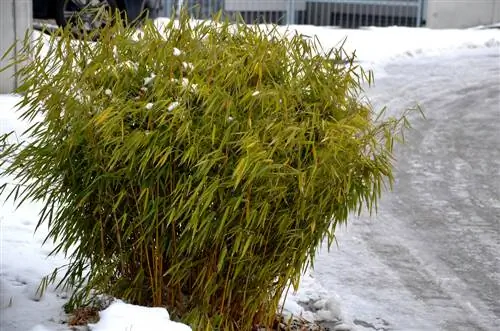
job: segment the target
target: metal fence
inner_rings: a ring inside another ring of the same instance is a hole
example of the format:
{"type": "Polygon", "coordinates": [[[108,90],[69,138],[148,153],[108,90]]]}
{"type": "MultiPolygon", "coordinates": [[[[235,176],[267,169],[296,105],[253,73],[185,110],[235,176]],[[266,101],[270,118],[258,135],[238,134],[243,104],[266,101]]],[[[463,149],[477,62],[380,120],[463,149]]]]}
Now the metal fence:
{"type": "Polygon", "coordinates": [[[347,28],[357,28],[361,26],[421,26],[425,21],[424,17],[426,0],[296,0],[169,0],[165,0],[165,14],[169,17],[173,14],[178,14],[181,8],[188,10],[191,16],[202,19],[210,18],[215,13],[221,11],[224,15],[234,19],[241,17],[247,23],[307,24],[313,25],[336,26],[347,28]]]}

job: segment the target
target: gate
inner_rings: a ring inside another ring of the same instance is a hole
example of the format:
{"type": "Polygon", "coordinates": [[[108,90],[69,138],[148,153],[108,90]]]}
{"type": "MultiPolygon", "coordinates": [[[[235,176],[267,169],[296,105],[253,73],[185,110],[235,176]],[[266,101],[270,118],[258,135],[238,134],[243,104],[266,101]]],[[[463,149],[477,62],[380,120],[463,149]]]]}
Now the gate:
{"type": "Polygon", "coordinates": [[[248,23],[306,24],[312,25],[335,26],[346,28],[357,28],[363,26],[393,26],[391,25],[419,27],[423,24],[424,7],[426,0],[165,0],[166,15],[170,16],[174,13],[178,13],[180,8],[187,8],[193,17],[203,19],[210,18],[212,14],[222,10],[223,14],[233,18],[240,16],[248,23]]]}

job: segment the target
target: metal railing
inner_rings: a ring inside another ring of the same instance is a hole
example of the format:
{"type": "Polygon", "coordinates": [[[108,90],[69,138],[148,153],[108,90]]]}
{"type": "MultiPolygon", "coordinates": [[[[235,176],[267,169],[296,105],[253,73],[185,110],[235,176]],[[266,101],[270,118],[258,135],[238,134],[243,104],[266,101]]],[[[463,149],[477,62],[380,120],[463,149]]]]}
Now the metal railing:
{"type": "Polygon", "coordinates": [[[188,9],[191,16],[202,19],[210,18],[215,12],[222,11],[224,15],[234,19],[239,15],[248,23],[306,24],[315,25],[337,26],[347,28],[357,28],[363,26],[422,26],[425,20],[424,16],[426,0],[286,0],[165,0],[165,15],[170,17],[174,13],[178,13],[181,8],[188,9]]]}

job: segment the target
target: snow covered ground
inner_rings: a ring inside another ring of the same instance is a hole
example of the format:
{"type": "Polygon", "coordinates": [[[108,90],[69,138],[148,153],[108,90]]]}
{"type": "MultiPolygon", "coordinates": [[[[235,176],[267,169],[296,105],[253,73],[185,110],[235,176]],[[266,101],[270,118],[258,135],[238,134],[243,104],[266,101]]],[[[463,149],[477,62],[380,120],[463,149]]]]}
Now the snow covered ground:
{"type": "MultiPolygon", "coordinates": [[[[292,26],[305,35],[317,36],[325,47],[333,47],[347,37],[347,49],[356,50],[361,62],[374,70],[377,84],[369,93],[376,105],[388,105],[397,111],[420,100],[429,120],[415,119],[415,130],[409,134],[407,146],[398,151],[397,180],[394,193],[386,194],[377,217],[353,219],[346,229],[338,231],[339,247],[320,254],[313,275],[304,277],[300,291],[287,297],[284,309],[311,319],[334,320],[342,315],[360,330],[500,330],[500,263],[498,254],[500,239],[499,145],[500,95],[500,34],[497,29],[439,30],[396,28],[374,28],[358,30],[346,30],[305,26],[292,26]]],[[[69,330],[60,321],[66,319],[61,307],[68,294],[51,288],[42,298],[35,293],[40,279],[55,267],[65,263],[62,257],[45,257],[51,248],[50,244],[41,246],[45,233],[43,228],[33,235],[40,205],[28,204],[16,210],[10,202],[0,208],[0,330],[44,331],[69,330]]],[[[104,312],[99,323],[91,328],[96,331],[125,330],[189,330],[184,326],[168,322],[168,313],[163,310],[134,307],[118,302],[104,312]],[[133,315],[134,321],[125,319],[133,315]]],[[[17,120],[13,108],[19,97],[4,94],[0,99],[0,133],[15,130],[20,134],[27,125],[17,120]]]]}

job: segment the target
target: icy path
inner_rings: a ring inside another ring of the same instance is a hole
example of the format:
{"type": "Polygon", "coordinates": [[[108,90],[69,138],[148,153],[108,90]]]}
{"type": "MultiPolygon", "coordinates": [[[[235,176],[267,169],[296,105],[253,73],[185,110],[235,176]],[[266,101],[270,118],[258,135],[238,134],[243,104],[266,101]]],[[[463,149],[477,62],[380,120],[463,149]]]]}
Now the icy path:
{"type": "Polygon", "coordinates": [[[424,109],[428,120],[413,119],[414,130],[407,135],[407,145],[397,151],[397,179],[393,193],[384,195],[377,217],[352,219],[349,225],[338,232],[339,248],[334,247],[330,253],[322,252],[316,261],[316,276],[325,287],[342,298],[344,309],[360,330],[442,330],[459,331],[500,330],[500,49],[493,48],[488,50],[467,50],[454,55],[399,61],[385,68],[386,74],[370,92],[373,102],[378,105],[388,105],[393,108],[403,105],[411,105],[418,100],[424,109]]]}

